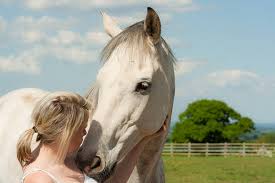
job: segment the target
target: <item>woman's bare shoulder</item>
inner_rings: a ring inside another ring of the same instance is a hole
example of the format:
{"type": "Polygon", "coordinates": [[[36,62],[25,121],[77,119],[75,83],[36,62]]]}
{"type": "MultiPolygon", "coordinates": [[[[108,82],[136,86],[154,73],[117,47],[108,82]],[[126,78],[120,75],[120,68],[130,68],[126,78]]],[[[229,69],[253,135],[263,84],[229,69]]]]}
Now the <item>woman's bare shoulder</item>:
{"type": "Polygon", "coordinates": [[[37,171],[39,172],[35,172],[29,175],[25,178],[24,183],[39,183],[37,182],[42,183],[54,183],[54,181],[50,176],[43,172],[37,171]]]}

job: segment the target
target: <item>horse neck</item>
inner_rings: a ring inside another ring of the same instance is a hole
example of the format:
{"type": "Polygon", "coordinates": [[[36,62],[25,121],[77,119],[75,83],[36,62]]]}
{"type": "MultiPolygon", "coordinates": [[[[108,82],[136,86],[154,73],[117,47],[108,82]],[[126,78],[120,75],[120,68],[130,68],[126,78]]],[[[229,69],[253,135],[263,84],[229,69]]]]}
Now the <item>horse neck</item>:
{"type": "Polygon", "coordinates": [[[160,182],[164,182],[164,173],[162,170],[162,165],[161,154],[167,134],[164,134],[164,135],[155,139],[153,139],[149,142],[146,145],[141,155],[135,168],[132,173],[130,179],[129,177],[128,183],[143,183],[160,182]]]}

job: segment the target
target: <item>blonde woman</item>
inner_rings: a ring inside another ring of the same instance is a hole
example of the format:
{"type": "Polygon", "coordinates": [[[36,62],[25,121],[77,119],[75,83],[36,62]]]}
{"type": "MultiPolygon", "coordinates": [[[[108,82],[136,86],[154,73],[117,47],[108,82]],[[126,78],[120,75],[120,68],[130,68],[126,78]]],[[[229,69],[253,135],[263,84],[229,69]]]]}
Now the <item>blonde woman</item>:
{"type": "Polygon", "coordinates": [[[86,128],[89,115],[90,104],[78,94],[66,92],[55,92],[47,95],[36,105],[32,114],[33,127],[22,134],[17,145],[17,157],[22,167],[24,174],[22,179],[22,183],[62,183],[81,183],[86,182],[83,174],[76,166],[74,162],[73,155],[78,149],[82,142],[82,138],[86,135],[86,128]],[[31,149],[31,144],[34,134],[36,137],[36,141],[40,141],[38,146],[33,152],[31,149]]]}

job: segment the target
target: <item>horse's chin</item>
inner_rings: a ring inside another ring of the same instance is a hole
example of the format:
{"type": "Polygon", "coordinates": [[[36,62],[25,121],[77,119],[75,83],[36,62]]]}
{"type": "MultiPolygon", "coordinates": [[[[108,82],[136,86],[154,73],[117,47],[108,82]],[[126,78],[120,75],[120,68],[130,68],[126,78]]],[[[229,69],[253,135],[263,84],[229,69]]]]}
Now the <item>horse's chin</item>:
{"type": "MultiPolygon", "coordinates": [[[[130,161],[126,158],[126,154],[125,156],[121,158],[123,159],[119,159],[114,162],[115,163],[108,164],[103,168],[101,170],[98,168],[91,168],[95,165],[86,166],[83,170],[84,173],[89,177],[94,179],[98,182],[100,183],[104,182],[108,179],[109,179],[108,182],[112,182],[112,178],[114,174],[115,170],[115,168],[117,168],[120,163],[122,163],[127,159],[126,161],[130,161]]],[[[133,148],[135,148],[134,146],[133,148]]],[[[131,150],[130,151],[131,153],[131,150]]]]}
{"type": "Polygon", "coordinates": [[[101,183],[105,182],[108,178],[110,178],[113,173],[117,163],[116,162],[114,163],[113,164],[106,167],[102,170],[100,172],[96,171],[98,170],[92,169],[89,167],[88,166],[84,168],[84,173],[89,177],[94,179],[98,182],[101,183]]]}

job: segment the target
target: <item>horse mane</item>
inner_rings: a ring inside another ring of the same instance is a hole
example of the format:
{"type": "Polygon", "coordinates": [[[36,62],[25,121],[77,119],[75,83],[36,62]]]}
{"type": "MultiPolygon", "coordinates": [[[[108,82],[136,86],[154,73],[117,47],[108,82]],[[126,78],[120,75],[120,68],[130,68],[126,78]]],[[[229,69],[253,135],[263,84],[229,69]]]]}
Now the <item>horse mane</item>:
{"type": "MultiPolygon", "coordinates": [[[[145,54],[143,55],[150,54],[151,54],[152,50],[148,42],[148,38],[144,30],[144,21],[140,21],[130,26],[123,31],[108,42],[106,46],[103,49],[100,56],[100,59],[103,64],[107,62],[115,49],[120,45],[123,43],[127,45],[127,51],[131,51],[129,55],[133,55],[133,53],[138,51],[139,53],[141,52],[145,54]]],[[[164,51],[167,52],[167,60],[171,61],[173,64],[177,61],[171,49],[164,39],[161,36],[161,39],[158,44],[154,45],[153,45],[157,51],[159,53],[164,51]]]]}

